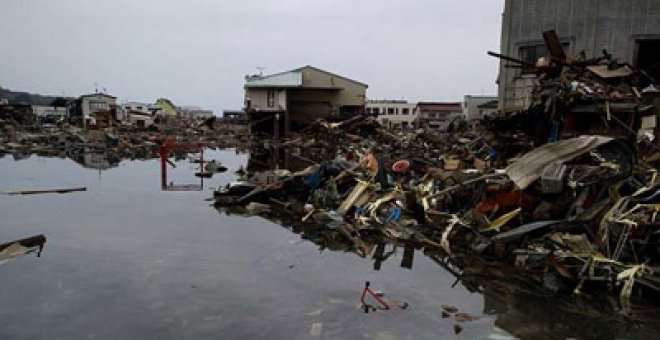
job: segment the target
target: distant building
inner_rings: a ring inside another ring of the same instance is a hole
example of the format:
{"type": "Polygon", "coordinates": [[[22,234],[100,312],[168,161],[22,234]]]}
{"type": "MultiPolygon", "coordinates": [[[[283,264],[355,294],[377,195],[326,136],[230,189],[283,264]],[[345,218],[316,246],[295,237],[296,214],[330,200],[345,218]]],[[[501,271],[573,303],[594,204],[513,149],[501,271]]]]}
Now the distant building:
{"type": "Polygon", "coordinates": [[[177,116],[181,118],[191,119],[192,120],[196,120],[207,119],[215,116],[213,110],[206,110],[201,108],[197,106],[181,106],[177,108],[177,116]]]}
{"type": "Polygon", "coordinates": [[[245,80],[245,110],[251,123],[251,130],[272,134],[286,135],[290,129],[294,129],[308,124],[320,118],[347,116],[363,113],[365,102],[367,85],[357,81],[310,66],[305,66],[292,70],[266,76],[257,75],[253,76],[247,76],[245,80]]]}
{"type": "MultiPolygon", "coordinates": [[[[656,79],[660,79],[660,13],[660,0],[612,0],[608,1],[562,0],[544,1],[506,0],[503,14],[501,40],[501,54],[520,59],[532,64],[548,54],[542,35],[544,31],[555,30],[567,55],[575,56],[584,51],[587,58],[600,57],[604,48],[620,62],[626,62],[636,67],[643,68],[656,79]]],[[[528,107],[531,100],[531,89],[536,82],[536,77],[531,69],[507,68],[508,61],[501,61],[499,73],[499,106],[506,112],[520,111],[528,107]]]]}
{"type": "Polygon", "coordinates": [[[159,116],[172,117],[176,117],[177,115],[177,108],[173,103],[173,102],[168,99],[164,98],[158,98],[153,106],[153,108],[158,110],[155,114],[159,116]]]}
{"type": "Polygon", "coordinates": [[[0,120],[13,120],[21,124],[31,124],[35,122],[35,117],[32,110],[32,106],[28,104],[8,104],[6,105],[0,105],[0,120]]]}
{"type": "Polygon", "coordinates": [[[121,107],[128,113],[133,113],[131,112],[146,114],[153,114],[153,110],[151,108],[151,104],[142,103],[138,102],[129,102],[121,104],[121,107]]]}
{"type": "Polygon", "coordinates": [[[32,105],[32,112],[37,122],[56,122],[60,120],[66,119],[68,115],[68,110],[66,106],[54,106],[36,105],[32,105]]]}
{"type": "Polygon", "coordinates": [[[367,114],[370,114],[376,117],[380,124],[390,129],[398,129],[413,128],[417,117],[416,103],[409,103],[404,100],[369,100],[366,104],[365,109],[367,114]]]}
{"type": "Polygon", "coordinates": [[[127,122],[135,126],[143,128],[149,127],[155,123],[155,114],[147,114],[134,111],[135,112],[128,113],[127,118],[127,122]]]}
{"type": "Polygon", "coordinates": [[[497,96],[481,96],[465,95],[463,102],[463,119],[469,122],[482,119],[486,116],[497,112],[497,104],[498,100],[497,96]],[[495,102],[495,109],[488,109],[488,107],[482,105],[489,103],[495,102]]]}
{"type": "Polygon", "coordinates": [[[442,131],[446,131],[453,121],[462,119],[463,113],[462,104],[458,102],[418,102],[417,107],[419,126],[442,131]]]}
{"type": "Polygon", "coordinates": [[[81,96],[75,101],[71,116],[72,120],[79,123],[85,128],[92,126],[112,126],[116,115],[116,97],[102,93],[95,93],[81,96]]]}
{"type": "Polygon", "coordinates": [[[239,110],[223,110],[223,119],[227,120],[236,121],[245,121],[247,118],[245,111],[239,110]]]}
{"type": "Polygon", "coordinates": [[[153,104],[138,102],[127,102],[120,105],[119,106],[117,114],[118,119],[131,125],[144,128],[154,124],[156,113],[161,108],[153,104]]]}

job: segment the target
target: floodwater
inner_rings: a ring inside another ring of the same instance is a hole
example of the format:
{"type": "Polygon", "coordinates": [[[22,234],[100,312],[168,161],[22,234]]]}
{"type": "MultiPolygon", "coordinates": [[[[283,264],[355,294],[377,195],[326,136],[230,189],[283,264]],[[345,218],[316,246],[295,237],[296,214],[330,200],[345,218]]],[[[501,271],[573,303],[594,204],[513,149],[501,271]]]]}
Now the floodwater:
{"type": "MultiPolygon", "coordinates": [[[[420,251],[415,251],[412,263],[401,247],[375,270],[372,257],[362,258],[353,253],[323,248],[304,235],[259,217],[229,215],[210,206],[211,189],[235,179],[234,171],[247,161],[247,156],[227,150],[207,152],[204,157],[220,160],[230,170],[205,181],[202,191],[182,192],[161,191],[160,161],[123,161],[117,166],[102,170],[84,167],[69,159],[30,157],[16,162],[10,155],[0,158],[0,191],[87,186],[87,192],[22,196],[0,195],[0,243],[44,233],[48,239],[41,258],[30,254],[0,266],[0,339],[417,339],[508,339],[519,337],[528,339],[589,338],[658,339],[660,332],[655,309],[637,309],[646,322],[624,316],[608,303],[591,299],[558,299],[530,292],[522,285],[503,284],[497,281],[464,283],[420,251]],[[365,313],[359,307],[359,296],[366,281],[370,281],[373,289],[384,292],[386,298],[407,301],[409,308],[365,313]],[[478,319],[458,323],[452,316],[443,318],[441,305],[452,305],[478,319]],[[455,324],[463,330],[455,335],[455,324]]],[[[177,184],[199,184],[195,165],[183,159],[170,171],[168,181],[177,184]]]]}

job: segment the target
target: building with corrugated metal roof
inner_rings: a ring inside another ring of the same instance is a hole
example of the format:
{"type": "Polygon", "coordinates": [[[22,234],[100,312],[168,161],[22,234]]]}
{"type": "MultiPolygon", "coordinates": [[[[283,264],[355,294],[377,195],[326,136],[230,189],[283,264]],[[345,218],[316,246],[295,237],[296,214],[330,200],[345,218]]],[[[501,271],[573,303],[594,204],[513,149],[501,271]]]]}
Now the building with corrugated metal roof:
{"type": "Polygon", "coordinates": [[[291,129],[297,129],[307,125],[321,118],[348,116],[364,113],[367,85],[363,83],[326,71],[310,66],[306,66],[284,72],[265,76],[259,75],[245,77],[245,111],[250,122],[252,131],[282,136],[287,135],[291,129]]]}

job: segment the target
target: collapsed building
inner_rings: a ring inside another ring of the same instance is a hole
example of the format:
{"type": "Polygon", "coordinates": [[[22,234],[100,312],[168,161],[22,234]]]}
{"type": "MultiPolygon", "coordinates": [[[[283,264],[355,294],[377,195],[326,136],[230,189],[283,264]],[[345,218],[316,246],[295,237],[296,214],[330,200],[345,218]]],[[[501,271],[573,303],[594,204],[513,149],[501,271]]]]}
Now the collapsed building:
{"type": "MultiPolygon", "coordinates": [[[[544,57],[549,53],[546,44],[539,32],[554,30],[559,33],[559,43],[568,55],[597,57],[602,54],[603,48],[621,63],[626,63],[639,70],[643,70],[655,79],[660,79],[660,15],[657,10],[660,6],[660,0],[623,0],[617,1],[575,0],[530,1],[520,0],[506,0],[502,20],[501,47],[500,54],[516,58],[532,65],[540,58],[544,57]]],[[[498,81],[500,110],[507,112],[515,112],[524,110],[532,103],[532,90],[537,82],[535,70],[529,67],[510,68],[504,60],[500,64],[498,81]]]]}

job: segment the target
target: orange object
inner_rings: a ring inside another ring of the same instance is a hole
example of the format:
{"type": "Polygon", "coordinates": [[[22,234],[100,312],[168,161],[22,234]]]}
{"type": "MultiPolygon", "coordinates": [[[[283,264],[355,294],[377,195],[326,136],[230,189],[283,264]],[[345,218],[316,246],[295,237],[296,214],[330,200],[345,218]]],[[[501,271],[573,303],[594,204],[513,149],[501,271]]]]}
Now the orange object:
{"type": "Polygon", "coordinates": [[[486,214],[493,211],[497,208],[503,210],[511,210],[508,208],[521,207],[525,210],[532,207],[535,201],[534,198],[519,190],[514,190],[509,192],[501,192],[485,199],[478,203],[475,208],[478,212],[486,214]]]}

